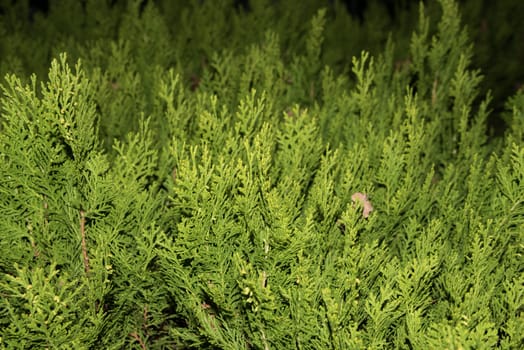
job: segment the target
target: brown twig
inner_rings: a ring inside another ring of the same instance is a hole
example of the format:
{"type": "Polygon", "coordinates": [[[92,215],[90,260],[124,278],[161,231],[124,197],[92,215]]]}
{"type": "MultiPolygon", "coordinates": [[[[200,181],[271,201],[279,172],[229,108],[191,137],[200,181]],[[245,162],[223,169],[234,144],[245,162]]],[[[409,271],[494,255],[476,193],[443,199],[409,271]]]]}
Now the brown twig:
{"type": "Polygon", "coordinates": [[[46,226],[48,223],[48,203],[46,199],[46,197],[44,194],[43,198],[44,216],[44,222],[46,226]]]}
{"type": "Polygon", "coordinates": [[[83,258],[84,262],[84,266],[86,274],[88,274],[90,269],[89,264],[89,260],[87,252],[86,242],[85,227],[85,212],[84,210],[80,210],[80,229],[82,241],[81,242],[83,258]]]}
{"type": "Polygon", "coordinates": [[[40,253],[38,249],[34,238],[33,231],[33,227],[30,220],[28,218],[27,220],[27,227],[29,235],[29,237],[32,249],[33,249],[33,254],[35,258],[39,257],[40,253]]]}
{"type": "Polygon", "coordinates": [[[144,307],[143,316],[143,325],[142,327],[147,337],[149,335],[148,328],[148,307],[147,303],[144,307]]]}
{"type": "Polygon", "coordinates": [[[145,344],[140,337],[136,332],[131,332],[133,333],[128,334],[132,337],[138,342],[143,350],[147,350],[147,348],[145,344]]]}
{"type": "Polygon", "coordinates": [[[433,83],[432,92],[432,99],[431,97],[432,106],[434,106],[436,104],[437,100],[437,91],[438,81],[436,78],[433,83]]]}

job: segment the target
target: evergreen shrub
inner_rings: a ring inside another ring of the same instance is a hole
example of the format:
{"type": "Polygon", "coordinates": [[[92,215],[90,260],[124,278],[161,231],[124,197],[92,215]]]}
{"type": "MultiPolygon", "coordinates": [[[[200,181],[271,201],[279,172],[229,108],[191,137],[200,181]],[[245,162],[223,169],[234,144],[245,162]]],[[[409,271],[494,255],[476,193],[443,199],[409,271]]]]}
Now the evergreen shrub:
{"type": "Polygon", "coordinates": [[[479,95],[480,71],[472,68],[473,48],[460,21],[456,2],[440,0],[440,17],[430,19],[421,3],[417,23],[409,41],[400,43],[409,59],[399,63],[395,37],[366,32],[367,26],[337,10],[338,2],[320,10],[314,0],[295,8],[287,2],[251,1],[249,8],[235,7],[231,1],[84,1],[53,1],[47,15],[36,14],[29,26],[19,26],[14,18],[29,11],[27,2],[20,2],[2,15],[0,71],[5,74],[1,86],[0,179],[0,349],[522,349],[524,345],[524,91],[509,96],[503,116],[509,126],[502,138],[489,137],[490,93],[479,95]],[[355,52],[351,61],[345,64],[345,53],[358,48],[364,38],[384,50],[355,52]],[[337,28],[353,29],[357,44],[336,39],[337,35],[354,38],[352,32],[341,33],[337,28]],[[42,74],[48,58],[52,59],[46,78],[42,74]]]}

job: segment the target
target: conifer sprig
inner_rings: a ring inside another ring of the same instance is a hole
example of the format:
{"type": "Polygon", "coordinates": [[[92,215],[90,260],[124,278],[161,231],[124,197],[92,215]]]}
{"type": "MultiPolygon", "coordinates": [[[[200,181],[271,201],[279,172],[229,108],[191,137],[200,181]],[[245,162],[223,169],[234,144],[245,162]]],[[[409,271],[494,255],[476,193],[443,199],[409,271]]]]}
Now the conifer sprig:
{"type": "MultiPolygon", "coordinates": [[[[522,239],[524,220],[524,154],[520,127],[524,105],[521,91],[507,101],[508,133],[496,142],[486,137],[491,95],[478,99],[482,73],[471,67],[472,51],[454,1],[441,0],[442,16],[436,25],[421,5],[418,31],[413,34],[406,63],[396,65],[399,44],[392,33],[381,56],[365,50],[346,63],[326,64],[345,54],[330,47],[335,26],[345,19],[306,0],[300,9],[290,8],[288,1],[270,6],[267,1],[254,2],[249,9],[235,9],[228,0],[210,3],[181,5],[171,1],[115,3],[113,7],[99,1],[64,5],[65,20],[54,6],[47,19],[56,25],[48,33],[64,28],[60,43],[48,50],[68,49],[51,62],[47,79],[9,74],[2,83],[0,153],[0,348],[270,349],[443,348],[520,348],[523,342],[522,239]],[[77,54],[83,57],[72,69],[70,63],[77,54]],[[102,29],[119,37],[104,37],[102,29]]],[[[355,34],[364,28],[345,18],[355,34]]],[[[7,22],[0,21],[0,30],[13,30],[7,22]]],[[[42,28],[42,17],[31,29],[42,28]]],[[[34,49],[38,58],[46,50],[34,49]]]]}

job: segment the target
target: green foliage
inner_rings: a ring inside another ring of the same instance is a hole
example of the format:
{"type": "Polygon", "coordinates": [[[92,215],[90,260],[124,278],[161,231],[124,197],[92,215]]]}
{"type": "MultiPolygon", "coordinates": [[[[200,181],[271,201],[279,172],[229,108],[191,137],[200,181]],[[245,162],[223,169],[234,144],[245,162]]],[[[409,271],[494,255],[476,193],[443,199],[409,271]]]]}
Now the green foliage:
{"type": "MultiPolygon", "coordinates": [[[[1,95],[0,172],[0,344],[1,348],[186,349],[358,349],[363,348],[464,349],[519,349],[524,345],[523,287],[524,178],[523,91],[507,99],[505,117],[509,128],[502,139],[487,138],[491,95],[479,96],[482,74],[471,66],[474,55],[454,1],[440,0],[442,16],[435,19],[421,4],[418,27],[408,45],[370,32],[382,48],[381,53],[362,52],[343,64],[344,49],[333,48],[334,28],[382,28],[378,21],[364,24],[307,1],[298,9],[285,2],[254,1],[249,11],[234,7],[230,1],[206,2],[112,2],[92,0],[83,5],[65,0],[62,14],[53,6],[47,17],[37,16],[28,29],[18,28],[12,16],[29,11],[24,1],[2,16],[1,32],[13,34],[1,47],[6,54],[0,65],[5,74],[1,95]],[[30,33],[45,29],[46,41],[35,49],[35,58],[24,56],[30,33]],[[56,50],[69,52],[53,59],[46,80],[36,77],[47,63],[38,57],[56,56],[56,50]],[[409,55],[409,62],[398,65],[399,47],[409,55]],[[366,194],[367,203],[354,200],[356,193],[366,194]],[[365,205],[373,205],[369,217],[362,212],[365,205]]],[[[375,3],[370,11],[382,11],[375,3]]]]}

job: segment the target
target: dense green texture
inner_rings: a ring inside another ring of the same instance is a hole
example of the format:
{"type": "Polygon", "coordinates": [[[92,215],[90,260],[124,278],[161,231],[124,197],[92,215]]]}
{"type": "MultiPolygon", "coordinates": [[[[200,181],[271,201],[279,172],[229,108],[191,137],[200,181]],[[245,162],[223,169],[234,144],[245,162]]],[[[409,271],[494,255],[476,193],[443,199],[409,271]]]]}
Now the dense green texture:
{"type": "MultiPolygon", "coordinates": [[[[226,0],[195,6],[167,1],[140,9],[138,1],[109,8],[105,1],[86,1],[87,17],[73,17],[79,2],[62,1],[62,12],[52,8],[48,19],[35,18],[34,28],[47,31],[48,44],[30,45],[30,36],[11,37],[29,55],[45,60],[51,46],[53,59],[47,80],[27,77],[24,56],[5,55],[0,67],[9,74],[2,85],[0,159],[0,348],[197,349],[518,349],[524,347],[524,95],[521,90],[507,100],[505,116],[509,126],[503,138],[487,139],[489,96],[479,96],[480,73],[469,68],[473,52],[453,1],[443,0],[435,29],[421,6],[418,26],[407,46],[410,61],[398,64],[392,39],[378,57],[364,52],[353,57],[348,73],[340,67],[341,51],[333,43],[335,23],[355,29],[355,41],[367,35],[364,26],[306,2],[298,9],[254,0],[251,12],[236,11],[226,0]],[[367,193],[375,210],[364,219],[361,204],[350,199],[355,192],[367,193]]],[[[11,28],[5,19],[1,32],[11,28]]]]}

